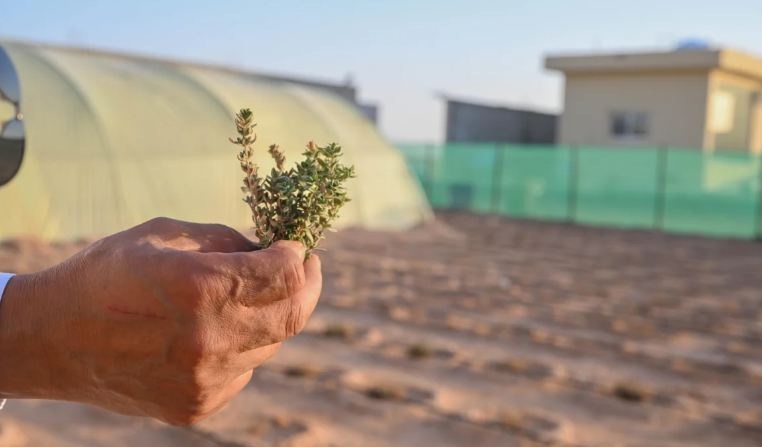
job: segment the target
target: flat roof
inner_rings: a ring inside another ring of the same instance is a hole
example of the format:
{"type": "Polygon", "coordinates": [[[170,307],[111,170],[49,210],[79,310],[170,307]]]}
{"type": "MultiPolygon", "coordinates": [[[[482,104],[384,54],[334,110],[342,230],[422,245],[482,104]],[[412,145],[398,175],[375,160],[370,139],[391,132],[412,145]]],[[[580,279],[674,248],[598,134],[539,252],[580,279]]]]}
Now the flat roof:
{"type": "Polygon", "coordinates": [[[449,103],[457,104],[485,108],[532,113],[544,115],[551,115],[558,116],[559,112],[547,109],[538,108],[532,105],[510,104],[498,103],[467,98],[450,96],[448,93],[437,93],[437,97],[449,103]]]}
{"type": "Polygon", "coordinates": [[[721,69],[745,76],[762,80],[762,59],[744,52],[730,49],[691,49],[685,50],[655,52],[584,54],[552,54],[545,57],[545,68],[566,73],[614,73],[654,71],[694,70],[704,70],[721,69]]]}

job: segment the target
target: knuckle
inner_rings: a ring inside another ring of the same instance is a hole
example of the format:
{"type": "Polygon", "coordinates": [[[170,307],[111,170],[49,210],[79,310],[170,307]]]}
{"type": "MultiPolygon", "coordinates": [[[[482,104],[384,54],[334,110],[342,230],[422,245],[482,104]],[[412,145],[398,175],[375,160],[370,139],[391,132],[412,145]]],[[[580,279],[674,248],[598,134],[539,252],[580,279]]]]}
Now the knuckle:
{"type": "Polygon", "coordinates": [[[170,218],[162,216],[158,216],[160,217],[155,217],[145,222],[144,226],[145,225],[150,228],[166,228],[174,225],[176,221],[170,218]]]}
{"type": "Polygon", "coordinates": [[[192,425],[204,419],[207,415],[201,412],[193,410],[187,410],[175,413],[164,418],[165,422],[171,425],[181,427],[187,427],[192,425]]]}
{"type": "Polygon", "coordinates": [[[217,231],[229,237],[234,240],[249,240],[235,229],[229,226],[221,224],[214,224],[217,231]]]}
{"type": "Polygon", "coordinates": [[[170,218],[165,216],[158,216],[153,218],[148,221],[150,223],[162,224],[171,222],[174,220],[170,218]]]}
{"type": "Polygon", "coordinates": [[[179,423],[183,425],[189,425],[199,421],[209,415],[213,411],[214,391],[215,387],[210,384],[208,380],[202,379],[199,375],[195,375],[193,379],[189,382],[181,396],[178,399],[181,403],[177,412],[174,416],[179,419],[179,423]]]}
{"type": "Polygon", "coordinates": [[[206,387],[190,379],[175,395],[171,407],[166,409],[161,419],[170,425],[181,426],[189,426],[201,420],[209,414],[207,410],[209,401],[209,393],[205,392],[206,387]]]}
{"type": "Polygon", "coordinates": [[[209,229],[213,231],[222,233],[231,234],[235,230],[232,230],[232,228],[222,224],[218,223],[209,223],[211,224],[207,224],[209,229]]]}
{"type": "Polygon", "coordinates": [[[242,236],[237,231],[230,227],[222,224],[216,223],[212,223],[208,224],[204,224],[204,230],[209,234],[214,235],[220,237],[224,237],[232,239],[235,239],[242,236]]]}
{"type": "Polygon", "coordinates": [[[254,251],[257,247],[255,244],[234,228],[221,224],[211,223],[213,224],[204,224],[204,232],[211,237],[214,242],[215,250],[233,253],[231,252],[254,251]]]}
{"type": "Polygon", "coordinates": [[[191,414],[179,413],[170,415],[166,416],[162,418],[167,424],[178,427],[187,427],[192,425],[199,420],[191,414]]]}

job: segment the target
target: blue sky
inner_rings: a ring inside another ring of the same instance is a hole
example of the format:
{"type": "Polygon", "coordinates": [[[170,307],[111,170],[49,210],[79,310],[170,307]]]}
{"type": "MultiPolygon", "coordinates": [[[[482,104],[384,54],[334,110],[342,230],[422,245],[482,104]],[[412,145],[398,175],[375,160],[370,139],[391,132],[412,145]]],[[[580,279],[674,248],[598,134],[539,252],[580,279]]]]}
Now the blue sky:
{"type": "Polygon", "coordinates": [[[543,55],[549,52],[634,49],[667,49],[683,38],[693,37],[762,54],[762,4],[760,0],[692,1],[592,1],[426,0],[218,1],[166,0],[144,1],[42,1],[0,0],[0,38],[12,38],[110,49],[233,65],[256,70],[341,81],[351,74],[363,99],[380,103],[382,132],[395,141],[440,140],[443,133],[443,106],[436,96],[437,91],[472,99],[558,111],[562,106],[562,78],[541,68],[543,55]]]}

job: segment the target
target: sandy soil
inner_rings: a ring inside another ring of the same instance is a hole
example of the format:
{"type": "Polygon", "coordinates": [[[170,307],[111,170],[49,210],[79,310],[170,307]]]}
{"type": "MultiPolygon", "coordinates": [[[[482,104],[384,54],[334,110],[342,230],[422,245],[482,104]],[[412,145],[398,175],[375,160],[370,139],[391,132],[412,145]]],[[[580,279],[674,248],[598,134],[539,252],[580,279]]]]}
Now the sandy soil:
{"type": "MultiPolygon", "coordinates": [[[[48,401],[12,401],[0,414],[0,446],[342,446],[761,446],[762,436],[762,244],[669,235],[639,231],[620,231],[460,214],[441,214],[437,223],[410,232],[395,234],[354,230],[342,231],[326,244],[324,258],[326,288],[320,305],[305,333],[287,343],[275,360],[258,370],[250,386],[223,411],[191,429],[172,428],[146,419],[121,417],[88,406],[48,401]]],[[[32,241],[7,241],[0,246],[0,270],[31,271],[61,259],[85,243],[43,245],[32,241]]]]}

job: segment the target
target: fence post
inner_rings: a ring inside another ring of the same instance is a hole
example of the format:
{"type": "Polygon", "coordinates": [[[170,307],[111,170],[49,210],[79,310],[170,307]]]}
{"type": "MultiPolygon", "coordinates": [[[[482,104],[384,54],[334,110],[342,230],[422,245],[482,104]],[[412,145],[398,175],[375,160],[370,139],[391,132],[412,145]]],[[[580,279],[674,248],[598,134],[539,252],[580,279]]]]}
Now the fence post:
{"type": "Polygon", "coordinates": [[[567,206],[567,220],[573,223],[576,219],[577,210],[578,180],[578,147],[571,145],[569,147],[570,151],[570,155],[568,179],[567,206]]]}
{"type": "Polygon", "coordinates": [[[424,185],[424,191],[430,203],[431,203],[433,196],[434,172],[434,154],[435,146],[433,143],[425,145],[424,162],[424,176],[425,180],[424,185]]]}
{"type": "Polygon", "coordinates": [[[666,209],[666,189],[669,147],[660,147],[658,150],[657,166],[656,173],[656,191],[654,215],[654,229],[664,230],[664,221],[666,209]]]}
{"type": "Polygon", "coordinates": [[[491,207],[493,213],[499,213],[499,207],[502,190],[502,176],[505,148],[501,148],[499,143],[495,143],[495,158],[492,175],[492,200],[491,207]]]}
{"type": "Polygon", "coordinates": [[[762,241],[762,154],[757,154],[757,220],[757,224],[755,229],[755,237],[758,241],[762,241]]]}

